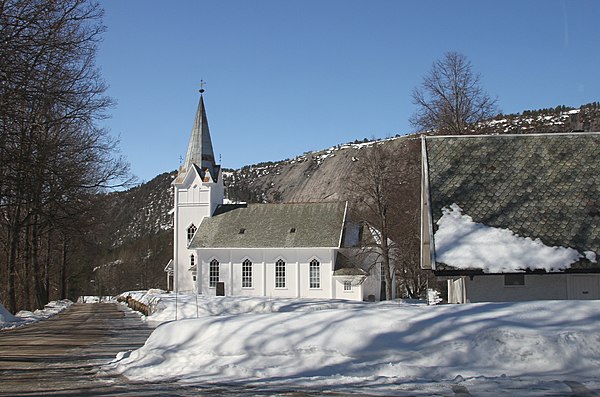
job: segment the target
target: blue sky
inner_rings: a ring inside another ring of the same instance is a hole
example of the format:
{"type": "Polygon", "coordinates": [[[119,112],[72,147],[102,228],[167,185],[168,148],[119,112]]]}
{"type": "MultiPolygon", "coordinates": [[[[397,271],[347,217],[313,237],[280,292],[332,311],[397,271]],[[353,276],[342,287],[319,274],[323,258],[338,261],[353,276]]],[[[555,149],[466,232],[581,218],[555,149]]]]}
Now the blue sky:
{"type": "Polygon", "coordinates": [[[108,94],[118,102],[105,124],[121,141],[121,149],[140,181],[148,181],[160,173],[176,169],[185,153],[199,97],[199,80],[207,81],[204,95],[215,153],[225,168],[236,168],[263,161],[275,161],[362,138],[381,138],[414,131],[407,120],[415,110],[409,95],[435,61],[451,50],[467,55],[488,93],[497,97],[500,110],[505,113],[562,105],[577,106],[600,99],[600,2],[592,0],[556,1],[485,1],[253,0],[194,1],[104,0],[106,31],[96,62],[109,86],[108,94]]]}

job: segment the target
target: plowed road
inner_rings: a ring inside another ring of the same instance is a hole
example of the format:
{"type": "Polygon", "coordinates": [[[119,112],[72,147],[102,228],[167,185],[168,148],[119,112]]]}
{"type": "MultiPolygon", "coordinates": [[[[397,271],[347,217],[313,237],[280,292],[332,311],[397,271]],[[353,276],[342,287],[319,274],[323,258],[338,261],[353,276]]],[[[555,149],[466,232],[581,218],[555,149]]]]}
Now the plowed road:
{"type": "Polygon", "coordinates": [[[137,348],[144,344],[152,329],[146,326],[135,314],[124,309],[119,304],[76,304],[64,312],[48,320],[17,329],[0,331],[0,395],[60,395],[113,394],[117,383],[121,383],[118,379],[100,378],[95,375],[98,365],[112,360],[118,352],[137,348]]]}

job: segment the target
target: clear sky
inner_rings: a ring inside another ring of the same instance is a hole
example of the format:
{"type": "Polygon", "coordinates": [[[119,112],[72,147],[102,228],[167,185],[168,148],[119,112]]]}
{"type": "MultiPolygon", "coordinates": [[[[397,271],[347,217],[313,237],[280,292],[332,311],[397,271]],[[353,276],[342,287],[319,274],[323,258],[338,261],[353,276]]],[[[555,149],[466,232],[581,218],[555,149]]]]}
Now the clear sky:
{"type": "Polygon", "coordinates": [[[221,166],[235,168],[264,161],[276,161],[357,139],[378,138],[413,132],[408,120],[415,109],[409,94],[435,61],[451,50],[467,55],[488,93],[497,97],[500,109],[504,114],[560,105],[575,106],[600,100],[600,0],[465,1],[301,0],[232,0],[194,1],[104,0],[106,29],[96,62],[109,86],[108,94],[118,102],[105,124],[121,141],[121,149],[140,181],[148,181],[160,173],[176,169],[185,154],[199,97],[200,79],[207,82],[204,96],[216,157],[222,156],[221,166]]]}

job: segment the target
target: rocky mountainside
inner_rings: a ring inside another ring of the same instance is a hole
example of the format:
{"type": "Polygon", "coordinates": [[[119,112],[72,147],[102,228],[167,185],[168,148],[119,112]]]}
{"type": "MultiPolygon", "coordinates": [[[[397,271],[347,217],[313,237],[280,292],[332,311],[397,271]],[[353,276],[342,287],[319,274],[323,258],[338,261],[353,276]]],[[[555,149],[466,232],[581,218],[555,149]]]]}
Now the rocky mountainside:
{"type": "Polygon", "coordinates": [[[129,241],[136,240],[145,236],[156,234],[168,230],[172,230],[171,211],[173,207],[173,192],[171,184],[176,172],[162,173],[150,181],[123,192],[117,192],[109,195],[108,217],[111,223],[108,243],[112,246],[118,246],[129,241]]]}
{"type": "MultiPolygon", "coordinates": [[[[257,202],[295,202],[344,200],[358,178],[356,165],[376,144],[413,165],[409,175],[401,176],[409,180],[414,179],[420,168],[420,134],[413,134],[376,141],[363,140],[335,146],[321,151],[305,153],[295,158],[246,166],[237,170],[224,170],[224,178],[227,198],[232,201],[257,202]]],[[[144,271],[159,272],[157,279],[163,280],[162,269],[168,260],[172,239],[172,214],[173,201],[171,184],[176,172],[162,173],[152,180],[129,190],[110,194],[106,198],[109,202],[107,233],[105,243],[109,253],[98,258],[98,266],[127,258],[142,258],[137,261],[147,267],[144,271]],[[142,250],[138,254],[130,250],[142,250]]],[[[501,115],[477,126],[477,133],[496,134],[514,134],[548,132],[600,131],[600,104],[592,103],[576,109],[559,106],[555,108],[532,111],[526,111],[521,114],[501,115]]]]}
{"type": "MultiPolygon", "coordinates": [[[[333,200],[343,199],[343,191],[356,176],[352,174],[353,166],[376,142],[393,151],[403,142],[419,138],[419,133],[373,142],[366,141],[344,144],[321,151],[306,153],[293,159],[246,166],[238,170],[228,170],[225,176],[228,197],[232,200],[254,202],[287,202],[333,200]]],[[[496,134],[548,133],[586,131],[600,131],[600,105],[596,103],[583,106],[579,109],[573,109],[560,106],[554,109],[546,109],[534,111],[527,111],[522,114],[500,115],[494,119],[477,126],[477,133],[496,134]]],[[[413,161],[418,161],[419,153],[413,153],[413,161]]]]}

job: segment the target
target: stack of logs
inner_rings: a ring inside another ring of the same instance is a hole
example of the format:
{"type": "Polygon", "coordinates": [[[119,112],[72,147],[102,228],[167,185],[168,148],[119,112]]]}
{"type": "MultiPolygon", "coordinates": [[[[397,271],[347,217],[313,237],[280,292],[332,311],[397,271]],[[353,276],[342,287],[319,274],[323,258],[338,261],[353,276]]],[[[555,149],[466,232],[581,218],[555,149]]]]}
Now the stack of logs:
{"type": "Polygon", "coordinates": [[[134,299],[130,296],[125,297],[120,296],[117,299],[118,302],[126,302],[128,306],[128,307],[145,315],[145,316],[149,316],[151,313],[150,307],[149,306],[134,299]]]}

